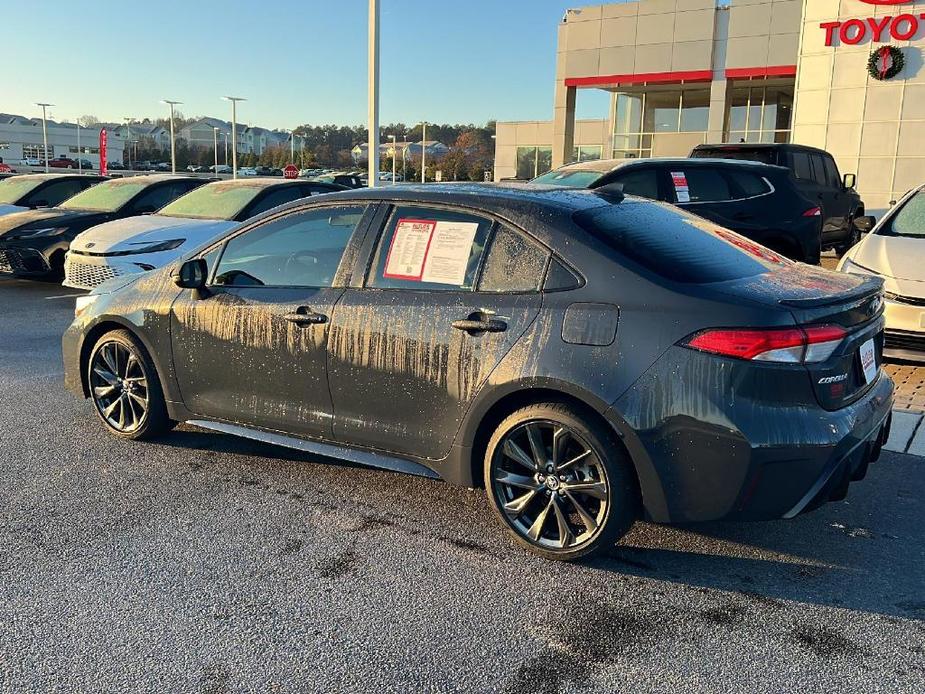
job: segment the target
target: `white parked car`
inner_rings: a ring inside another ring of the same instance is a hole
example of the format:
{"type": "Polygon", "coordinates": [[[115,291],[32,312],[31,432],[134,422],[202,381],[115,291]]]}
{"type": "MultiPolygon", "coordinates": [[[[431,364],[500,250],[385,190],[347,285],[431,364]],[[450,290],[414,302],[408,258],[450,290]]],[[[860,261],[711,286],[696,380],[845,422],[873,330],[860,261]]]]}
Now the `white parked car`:
{"type": "Polygon", "coordinates": [[[238,167],[238,176],[257,176],[256,168],[252,167],[238,167]]]}
{"type": "Polygon", "coordinates": [[[20,165],[27,166],[39,166],[43,165],[43,162],[37,158],[28,157],[30,158],[24,158],[19,161],[20,165]]]}
{"type": "Polygon", "coordinates": [[[207,168],[210,172],[220,174],[232,174],[232,167],[223,163],[218,165],[211,165],[207,168]]]}
{"type": "Polygon", "coordinates": [[[340,186],[316,182],[273,178],[254,178],[246,180],[232,180],[218,181],[199,187],[160,209],[156,214],[128,218],[97,225],[78,235],[71,244],[65,259],[65,286],[89,290],[111,278],[153,270],[169,263],[239,223],[280,205],[305,197],[346,189],[340,186]]]}
{"type": "Polygon", "coordinates": [[[880,221],[876,226],[843,256],[838,266],[839,271],[861,274],[875,274],[884,278],[884,300],[886,321],[884,355],[896,359],[925,362],[925,184],[907,193],[880,221]]]}

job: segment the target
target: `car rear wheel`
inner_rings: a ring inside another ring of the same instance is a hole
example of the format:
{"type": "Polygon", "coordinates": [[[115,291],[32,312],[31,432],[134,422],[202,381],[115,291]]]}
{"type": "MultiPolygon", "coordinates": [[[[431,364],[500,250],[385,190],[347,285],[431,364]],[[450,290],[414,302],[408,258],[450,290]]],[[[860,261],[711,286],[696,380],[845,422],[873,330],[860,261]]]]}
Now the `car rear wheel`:
{"type": "Polygon", "coordinates": [[[152,438],[169,430],[175,423],[169,419],[163,394],[154,365],[141,344],[127,330],[117,330],[105,334],[94,346],[89,359],[87,375],[90,395],[98,415],[106,428],[112,433],[122,438],[140,440],[152,438]]]}
{"type": "Polygon", "coordinates": [[[640,507],[638,486],[632,466],[607,428],[593,419],[582,417],[569,407],[558,403],[531,405],[512,413],[498,427],[488,444],[485,460],[486,489],[493,507],[518,542],[545,558],[560,560],[573,560],[610,548],[631,526],[638,516],[640,507]]]}

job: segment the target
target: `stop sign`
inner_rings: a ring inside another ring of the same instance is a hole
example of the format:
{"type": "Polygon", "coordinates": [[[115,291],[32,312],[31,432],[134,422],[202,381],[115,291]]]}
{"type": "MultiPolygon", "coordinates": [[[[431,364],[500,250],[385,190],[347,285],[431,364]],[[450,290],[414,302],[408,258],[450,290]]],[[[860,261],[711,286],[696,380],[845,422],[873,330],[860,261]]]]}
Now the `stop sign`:
{"type": "Polygon", "coordinates": [[[296,166],[292,164],[288,164],[283,170],[283,174],[286,179],[294,179],[298,177],[299,170],[296,166]]]}

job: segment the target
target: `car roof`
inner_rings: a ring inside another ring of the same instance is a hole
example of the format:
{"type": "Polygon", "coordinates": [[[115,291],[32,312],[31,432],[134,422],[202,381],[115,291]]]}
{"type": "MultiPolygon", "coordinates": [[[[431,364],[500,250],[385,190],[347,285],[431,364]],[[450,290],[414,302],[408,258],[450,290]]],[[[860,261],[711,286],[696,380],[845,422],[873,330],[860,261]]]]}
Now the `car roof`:
{"type": "Polygon", "coordinates": [[[713,165],[719,164],[743,168],[770,168],[779,169],[783,167],[756,161],[705,157],[701,158],[673,157],[669,158],[614,159],[606,160],[597,160],[564,165],[553,171],[594,171],[602,173],[607,173],[618,169],[655,164],[678,165],[687,167],[713,165]]]}
{"type": "Polygon", "coordinates": [[[38,173],[36,174],[23,174],[14,176],[18,180],[37,180],[41,181],[48,180],[77,179],[100,180],[107,180],[99,175],[91,174],[69,173],[38,173]]]}
{"type": "Polygon", "coordinates": [[[140,181],[151,184],[176,180],[203,180],[199,177],[190,176],[168,173],[163,174],[150,174],[135,176],[126,176],[109,178],[107,182],[123,182],[140,181]]]}
{"type": "Polygon", "coordinates": [[[302,183],[312,183],[303,179],[288,179],[276,177],[249,177],[246,179],[239,179],[212,181],[207,185],[210,187],[242,187],[265,188],[282,185],[302,183]]]}
{"type": "MultiPolygon", "coordinates": [[[[545,208],[572,213],[591,208],[615,204],[616,199],[591,190],[568,188],[557,186],[507,182],[499,183],[481,183],[460,182],[456,183],[436,183],[354,189],[332,193],[324,196],[325,201],[388,201],[431,204],[457,204],[491,211],[505,208],[525,212],[545,208]]],[[[288,204],[284,207],[296,207],[307,203],[303,200],[288,204]]],[[[646,202],[639,199],[626,198],[633,201],[646,202]]],[[[313,202],[322,198],[311,198],[313,202]]]]}
{"type": "Polygon", "coordinates": [[[694,150],[703,149],[756,150],[791,150],[808,151],[829,154],[824,150],[819,148],[806,145],[791,143],[717,143],[713,144],[706,143],[695,146],[694,150]]]}

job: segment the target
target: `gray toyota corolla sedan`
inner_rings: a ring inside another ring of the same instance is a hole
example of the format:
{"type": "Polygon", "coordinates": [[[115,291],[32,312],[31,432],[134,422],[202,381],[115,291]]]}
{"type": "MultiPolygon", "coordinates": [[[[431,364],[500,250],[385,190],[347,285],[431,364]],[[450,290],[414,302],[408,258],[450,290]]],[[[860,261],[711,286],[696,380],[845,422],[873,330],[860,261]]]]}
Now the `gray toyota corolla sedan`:
{"type": "Polygon", "coordinates": [[[158,271],[110,282],[77,301],[76,319],[63,338],[67,385],[92,401],[106,429],[123,438],[148,439],[181,422],[379,467],[438,477],[457,485],[484,486],[497,515],[518,541],[545,557],[570,560],[610,546],[641,516],[659,522],[788,518],[846,494],[849,482],[862,478],[888,435],[893,385],[880,368],[884,326],[880,279],[832,273],[792,262],[734,233],[661,203],[583,191],[451,184],[348,191],[276,208],[158,271]]]}

